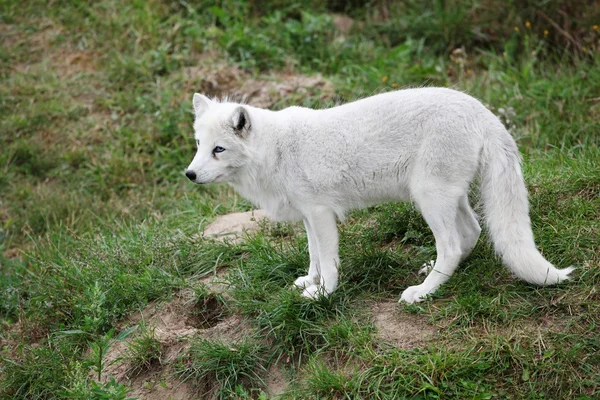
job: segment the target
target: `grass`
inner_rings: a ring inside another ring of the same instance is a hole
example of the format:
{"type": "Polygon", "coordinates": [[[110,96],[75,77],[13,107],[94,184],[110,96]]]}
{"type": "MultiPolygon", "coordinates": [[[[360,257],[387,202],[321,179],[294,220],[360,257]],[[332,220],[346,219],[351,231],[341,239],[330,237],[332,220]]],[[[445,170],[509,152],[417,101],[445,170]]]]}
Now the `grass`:
{"type": "MultiPolygon", "coordinates": [[[[366,2],[269,1],[257,2],[74,1],[58,5],[41,1],[0,0],[0,132],[0,371],[0,398],[127,398],[130,387],[109,378],[102,384],[90,376],[103,373],[102,359],[122,319],[153,301],[168,301],[177,290],[194,289],[197,325],[206,330],[233,314],[243,316],[254,331],[250,339],[233,342],[195,338],[179,362],[159,366],[176,369],[175,382],[186,380],[217,397],[268,398],[265,382],[272,365],[283,366],[291,383],[282,398],[594,398],[600,390],[599,294],[600,267],[600,59],[598,55],[600,8],[592,1],[573,8],[567,1],[531,2],[522,7],[495,0],[366,2]],[[226,186],[192,186],[181,174],[193,154],[191,94],[201,90],[215,96],[241,87],[248,81],[285,83],[291,75],[318,74],[332,83],[333,96],[315,87],[274,96],[273,109],[294,105],[322,107],[383,91],[410,86],[433,85],[456,87],[478,97],[505,123],[517,141],[524,158],[523,169],[530,194],[530,210],[537,246],[556,266],[577,266],[574,281],[558,287],[534,288],[515,279],[500,265],[484,233],[472,255],[430,302],[397,307],[396,314],[434,328],[438,336],[411,349],[398,348],[380,338],[370,304],[397,299],[403,289],[419,282],[418,267],[435,255],[433,236],[412,205],[391,203],[353,212],[341,226],[341,283],[330,299],[307,303],[289,285],[308,267],[307,239],[300,228],[290,224],[267,226],[238,245],[213,242],[197,234],[218,215],[253,207],[226,186]],[[214,293],[201,283],[226,267],[224,293],[214,293]],[[337,12],[355,20],[350,30],[339,26],[337,12]]],[[[149,328],[131,342],[130,360],[142,376],[157,357],[157,342],[149,328]]]]}
{"type": "Polygon", "coordinates": [[[125,356],[125,361],[129,366],[129,372],[134,376],[148,370],[154,365],[161,364],[161,359],[162,353],[160,340],[156,337],[155,328],[143,324],[139,326],[139,332],[137,336],[128,346],[125,356]]]}
{"type": "Polygon", "coordinates": [[[184,380],[193,380],[198,384],[208,385],[209,390],[215,390],[217,395],[224,398],[241,394],[250,395],[255,392],[260,392],[260,386],[264,385],[261,376],[265,374],[266,356],[266,348],[258,342],[250,339],[233,345],[219,342],[199,339],[193,342],[185,359],[180,360],[180,364],[175,372],[184,380]],[[254,388],[249,391],[245,390],[244,387],[254,388]],[[217,387],[213,387],[216,381],[217,387]]]}

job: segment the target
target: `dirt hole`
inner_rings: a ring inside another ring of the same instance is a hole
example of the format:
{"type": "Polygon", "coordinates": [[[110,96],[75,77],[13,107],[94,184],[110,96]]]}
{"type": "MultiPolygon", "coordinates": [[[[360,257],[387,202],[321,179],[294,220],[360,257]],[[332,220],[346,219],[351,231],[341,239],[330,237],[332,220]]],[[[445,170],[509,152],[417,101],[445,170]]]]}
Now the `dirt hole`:
{"type": "Polygon", "coordinates": [[[187,323],[189,325],[199,329],[204,329],[213,327],[223,320],[227,315],[227,311],[223,301],[217,294],[209,294],[197,300],[189,312],[187,323]]]}

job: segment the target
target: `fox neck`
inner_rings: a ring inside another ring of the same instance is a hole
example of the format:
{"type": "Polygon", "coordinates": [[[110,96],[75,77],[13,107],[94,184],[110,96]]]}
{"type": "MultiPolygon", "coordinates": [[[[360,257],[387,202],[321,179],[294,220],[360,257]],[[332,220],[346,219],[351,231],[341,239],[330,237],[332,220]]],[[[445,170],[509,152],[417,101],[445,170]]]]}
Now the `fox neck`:
{"type": "Polygon", "coordinates": [[[287,125],[277,117],[276,113],[261,109],[252,109],[254,133],[253,137],[249,139],[248,148],[249,155],[246,163],[230,183],[236,191],[257,205],[263,207],[272,199],[284,196],[284,185],[276,172],[280,157],[277,146],[278,137],[287,134],[287,125]]]}

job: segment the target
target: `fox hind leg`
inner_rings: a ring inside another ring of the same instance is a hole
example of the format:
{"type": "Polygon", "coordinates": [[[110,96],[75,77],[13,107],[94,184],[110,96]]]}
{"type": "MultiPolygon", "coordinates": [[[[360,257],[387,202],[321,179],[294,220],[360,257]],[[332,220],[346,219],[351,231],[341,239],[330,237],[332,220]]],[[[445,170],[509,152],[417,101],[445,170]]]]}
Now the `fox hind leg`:
{"type": "Polygon", "coordinates": [[[476,244],[480,235],[481,231],[476,215],[472,208],[470,207],[467,194],[466,194],[460,198],[456,222],[460,234],[461,248],[463,253],[461,262],[469,256],[476,244]]]}
{"type": "MultiPolygon", "coordinates": [[[[470,207],[467,194],[460,198],[456,219],[456,225],[459,231],[460,245],[462,252],[461,262],[464,261],[469,256],[476,244],[480,235],[481,231],[476,215],[472,208],[470,207]]],[[[418,272],[419,275],[427,275],[435,268],[435,260],[430,260],[422,265],[421,269],[418,272]]]]}
{"type": "Polygon", "coordinates": [[[434,293],[438,288],[450,278],[462,259],[464,253],[463,249],[468,243],[463,244],[463,240],[457,222],[459,212],[459,204],[464,193],[457,193],[457,187],[440,181],[429,180],[426,185],[413,192],[413,198],[433,233],[436,243],[437,258],[433,267],[422,284],[407,288],[401,296],[401,300],[410,303],[422,301],[426,295],[434,293]]]}

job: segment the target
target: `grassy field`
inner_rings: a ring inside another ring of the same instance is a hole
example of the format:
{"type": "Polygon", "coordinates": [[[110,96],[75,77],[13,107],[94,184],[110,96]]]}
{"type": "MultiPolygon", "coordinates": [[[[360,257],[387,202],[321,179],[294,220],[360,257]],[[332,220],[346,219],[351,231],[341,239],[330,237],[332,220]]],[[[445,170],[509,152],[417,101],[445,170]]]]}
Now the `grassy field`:
{"type": "Polygon", "coordinates": [[[499,398],[591,399],[600,397],[600,35],[599,2],[533,1],[524,4],[494,0],[444,1],[259,1],[74,0],[62,2],[0,0],[0,397],[8,399],[121,399],[138,394],[145,399],[161,389],[163,397],[280,398],[482,399],[499,398]],[[341,226],[341,285],[330,298],[311,303],[289,287],[308,266],[307,237],[297,225],[266,225],[240,243],[220,243],[201,237],[202,229],[219,215],[253,208],[225,185],[195,187],[182,174],[193,155],[191,96],[197,91],[212,95],[249,95],[249,102],[277,109],[292,105],[323,107],[384,91],[419,85],[454,87],[478,97],[507,125],[522,151],[536,241],[543,254],[558,267],[577,266],[573,281],[559,287],[535,288],[515,279],[500,263],[484,233],[471,257],[431,300],[412,306],[394,304],[405,287],[419,283],[418,268],[436,254],[430,230],[410,204],[387,204],[353,212],[341,226]],[[405,334],[386,329],[382,315],[405,334]],[[116,348],[123,349],[117,361],[107,356],[116,348]],[[166,338],[165,331],[176,325],[181,331],[166,338]]]}

